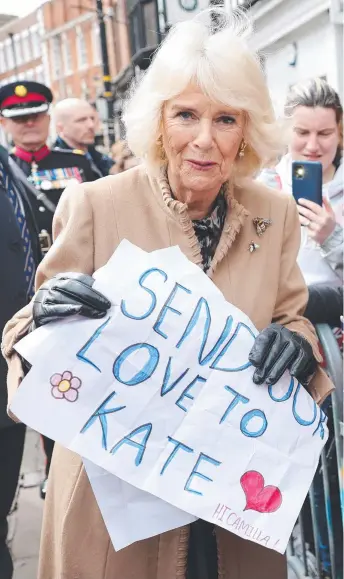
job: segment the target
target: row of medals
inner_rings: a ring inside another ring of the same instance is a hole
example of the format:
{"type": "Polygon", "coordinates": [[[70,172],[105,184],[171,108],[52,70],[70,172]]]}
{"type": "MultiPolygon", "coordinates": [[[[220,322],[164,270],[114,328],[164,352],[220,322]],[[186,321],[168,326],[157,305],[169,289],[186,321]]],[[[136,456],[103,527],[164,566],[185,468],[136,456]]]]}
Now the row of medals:
{"type": "Polygon", "coordinates": [[[39,172],[50,173],[55,177],[50,180],[43,177],[39,174],[38,170],[38,166],[36,163],[32,163],[31,167],[31,171],[30,180],[35,187],[47,191],[53,189],[63,189],[70,185],[80,183],[76,177],[70,177],[66,178],[66,171],[69,169],[60,168],[51,170],[41,171],[39,172]]]}

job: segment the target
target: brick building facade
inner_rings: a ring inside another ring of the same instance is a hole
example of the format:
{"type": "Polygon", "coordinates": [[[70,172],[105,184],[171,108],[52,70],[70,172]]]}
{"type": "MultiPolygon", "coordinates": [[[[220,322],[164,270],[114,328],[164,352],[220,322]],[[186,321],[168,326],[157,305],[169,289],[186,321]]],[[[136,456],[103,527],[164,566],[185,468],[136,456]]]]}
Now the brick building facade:
{"type": "MultiPolygon", "coordinates": [[[[97,104],[101,114],[106,116],[104,99],[100,99],[104,89],[100,33],[95,0],[48,0],[35,11],[23,18],[8,17],[0,27],[0,86],[9,82],[24,80],[35,80],[45,83],[51,88],[54,95],[54,102],[70,97],[80,97],[97,104]]],[[[103,0],[103,8],[111,79],[115,79],[130,62],[130,55],[125,0],[103,0]]],[[[0,134],[0,142],[5,139],[0,134]]],[[[106,133],[106,124],[102,131],[106,133]]]]}
{"type": "MultiPolygon", "coordinates": [[[[94,102],[103,91],[101,46],[95,0],[87,0],[71,2],[67,0],[51,0],[42,6],[42,15],[44,26],[43,44],[47,60],[47,81],[53,91],[56,100],[71,97],[81,97],[94,102]]],[[[129,61],[129,52],[124,0],[103,0],[103,7],[105,16],[106,30],[110,70],[110,74],[113,79],[129,61]]]]}
{"type": "Polygon", "coordinates": [[[42,55],[42,50],[41,41],[43,24],[41,20],[39,11],[36,11],[23,18],[17,18],[13,17],[0,27],[0,86],[9,82],[26,79],[27,80],[36,80],[40,82],[44,82],[45,76],[42,55]]]}

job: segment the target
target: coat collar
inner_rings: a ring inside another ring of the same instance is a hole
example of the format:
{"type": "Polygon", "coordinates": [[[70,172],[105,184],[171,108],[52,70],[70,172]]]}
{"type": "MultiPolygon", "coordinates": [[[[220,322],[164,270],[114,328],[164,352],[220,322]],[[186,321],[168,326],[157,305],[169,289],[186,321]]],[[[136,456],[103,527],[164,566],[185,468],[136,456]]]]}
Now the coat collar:
{"type": "MultiPolygon", "coordinates": [[[[207,274],[211,279],[218,265],[224,258],[240,232],[249,214],[249,213],[235,198],[235,188],[228,183],[224,183],[223,190],[227,204],[227,213],[221,237],[214,256],[207,274]]],[[[192,261],[202,268],[202,258],[200,246],[193,227],[192,221],[189,216],[187,204],[179,201],[173,198],[168,179],[165,171],[163,171],[157,180],[158,188],[158,192],[153,186],[153,190],[157,192],[164,207],[173,217],[179,221],[184,233],[188,239],[191,249],[192,261]]]]}

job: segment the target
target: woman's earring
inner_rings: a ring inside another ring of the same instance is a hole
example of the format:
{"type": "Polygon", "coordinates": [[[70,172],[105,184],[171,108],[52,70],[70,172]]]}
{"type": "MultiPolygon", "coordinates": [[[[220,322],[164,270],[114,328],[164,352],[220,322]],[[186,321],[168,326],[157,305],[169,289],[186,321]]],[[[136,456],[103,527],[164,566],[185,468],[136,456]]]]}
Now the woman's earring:
{"type": "Polygon", "coordinates": [[[157,142],[159,149],[159,156],[161,161],[166,161],[166,154],[163,145],[162,135],[160,135],[160,136],[157,141],[157,142]]]}
{"type": "Polygon", "coordinates": [[[242,158],[243,158],[245,154],[245,150],[247,145],[245,141],[242,141],[239,151],[239,157],[242,158]]]}

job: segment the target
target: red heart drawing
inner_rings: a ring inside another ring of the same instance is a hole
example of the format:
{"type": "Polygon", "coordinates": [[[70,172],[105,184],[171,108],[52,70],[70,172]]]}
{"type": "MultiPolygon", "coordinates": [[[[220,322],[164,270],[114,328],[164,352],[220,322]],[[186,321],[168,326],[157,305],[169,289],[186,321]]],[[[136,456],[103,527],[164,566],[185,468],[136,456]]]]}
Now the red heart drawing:
{"type": "Polygon", "coordinates": [[[240,482],[246,497],[246,505],[244,510],[253,510],[262,513],[271,513],[277,511],[280,507],[282,503],[282,494],[279,488],[271,485],[267,486],[264,486],[264,478],[258,471],[248,471],[241,477],[240,482]]]}

